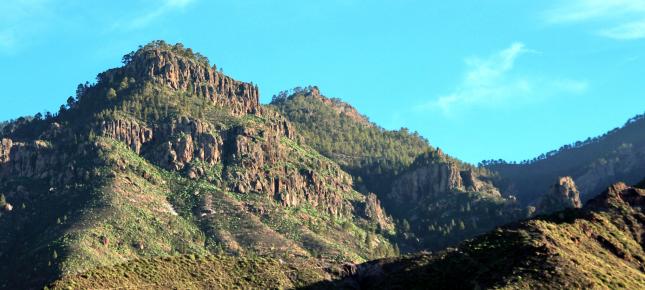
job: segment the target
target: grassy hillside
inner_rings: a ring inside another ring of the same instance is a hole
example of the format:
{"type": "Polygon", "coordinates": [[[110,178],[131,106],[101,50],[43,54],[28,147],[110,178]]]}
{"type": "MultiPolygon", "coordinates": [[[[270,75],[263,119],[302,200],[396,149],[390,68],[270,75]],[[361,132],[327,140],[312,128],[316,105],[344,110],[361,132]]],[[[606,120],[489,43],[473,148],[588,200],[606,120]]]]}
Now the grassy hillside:
{"type": "Polygon", "coordinates": [[[113,288],[132,289],[152,288],[159,289],[227,289],[235,288],[242,289],[289,289],[306,286],[325,279],[328,275],[320,266],[304,261],[285,263],[278,259],[267,257],[251,256],[236,257],[225,255],[207,255],[203,256],[185,255],[184,256],[160,257],[136,260],[110,267],[99,267],[90,271],[80,274],[68,276],[50,285],[49,289],[109,289],[113,288]]]}

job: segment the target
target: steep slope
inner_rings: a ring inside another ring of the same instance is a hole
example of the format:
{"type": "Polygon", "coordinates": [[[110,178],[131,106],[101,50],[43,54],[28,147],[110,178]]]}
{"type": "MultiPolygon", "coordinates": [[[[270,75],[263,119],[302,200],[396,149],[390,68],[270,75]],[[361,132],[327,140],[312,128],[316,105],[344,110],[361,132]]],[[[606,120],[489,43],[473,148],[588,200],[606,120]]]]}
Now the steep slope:
{"type": "Polygon", "coordinates": [[[367,192],[374,192],[380,195],[387,193],[392,180],[413,162],[417,156],[432,149],[426,140],[416,133],[409,133],[405,128],[398,131],[389,131],[379,127],[371,122],[350,105],[338,99],[330,99],[322,95],[317,87],[295,88],[292,93],[284,92],[273,98],[271,105],[279,111],[293,123],[310,145],[329,158],[335,161],[356,178],[356,186],[367,192]]]}
{"type": "Polygon", "coordinates": [[[623,127],[615,129],[597,138],[592,138],[569,145],[562,146],[559,150],[555,150],[519,164],[509,163],[500,160],[496,161],[486,161],[481,163],[491,170],[499,173],[502,178],[496,182],[505,193],[515,195],[525,204],[534,203],[549,185],[557,178],[563,176],[572,176],[581,194],[582,201],[592,197],[596,192],[600,192],[605,185],[622,180],[631,183],[638,182],[645,167],[645,115],[640,115],[628,120],[623,127]]]}
{"type": "Polygon", "coordinates": [[[317,87],[309,87],[305,89],[295,89],[292,94],[284,92],[274,98],[271,104],[292,122],[314,148],[339,164],[361,182],[354,184],[359,191],[376,193],[382,201],[384,206],[399,222],[400,235],[398,240],[402,250],[413,251],[424,249],[438,250],[494,228],[496,226],[525,217],[530,213],[519,207],[513,198],[503,197],[491,182],[492,176],[487,170],[475,167],[444,154],[440,150],[432,148],[427,141],[417,134],[411,134],[404,129],[397,131],[387,131],[370,122],[351,106],[337,99],[329,99],[322,95],[317,87]]]}
{"type": "Polygon", "coordinates": [[[453,246],[464,240],[486,232],[504,224],[529,217],[532,213],[528,208],[521,208],[514,198],[503,197],[498,189],[494,187],[487,176],[478,174],[473,168],[464,169],[464,165],[437,151],[420,155],[411,166],[400,175],[393,183],[391,191],[384,200],[390,202],[386,207],[394,216],[401,219],[400,233],[401,249],[409,251],[428,250],[440,250],[448,246],[453,246]]]}
{"type": "Polygon", "coordinates": [[[70,98],[57,114],[18,119],[4,126],[0,135],[0,191],[5,198],[0,223],[0,287],[5,288],[39,288],[49,281],[86,272],[99,266],[107,267],[136,261],[190,254],[202,257],[227,254],[249,257],[268,255],[286,261],[303,260],[302,264],[320,268],[320,261],[360,261],[394,254],[396,250],[382,234],[392,234],[394,228],[376,200],[354,191],[352,178],[337,165],[306,145],[287,120],[271,109],[259,106],[257,86],[234,80],[209,66],[207,59],[178,44],[173,46],[158,40],[124,56],[124,66],[99,74],[96,84],[79,85],[76,99],[70,98]]]}
{"type": "Polygon", "coordinates": [[[225,255],[208,255],[204,256],[186,255],[172,257],[140,259],[110,267],[100,267],[81,274],[67,276],[51,285],[51,289],[168,289],[290,289],[307,286],[325,279],[328,275],[318,266],[300,262],[291,261],[287,264],[278,259],[267,257],[236,257],[225,255]]]}
{"type": "Polygon", "coordinates": [[[602,194],[588,202],[583,209],[571,209],[548,216],[541,217],[498,229],[459,246],[435,255],[423,254],[401,258],[384,259],[359,265],[351,269],[354,274],[341,281],[319,283],[310,288],[339,287],[357,289],[425,289],[431,285],[435,288],[458,289],[480,289],[484,288],[515,289],[644,289],[645,283],[644,222],[645,189],[630,187],[618,182],[602,194]]]}

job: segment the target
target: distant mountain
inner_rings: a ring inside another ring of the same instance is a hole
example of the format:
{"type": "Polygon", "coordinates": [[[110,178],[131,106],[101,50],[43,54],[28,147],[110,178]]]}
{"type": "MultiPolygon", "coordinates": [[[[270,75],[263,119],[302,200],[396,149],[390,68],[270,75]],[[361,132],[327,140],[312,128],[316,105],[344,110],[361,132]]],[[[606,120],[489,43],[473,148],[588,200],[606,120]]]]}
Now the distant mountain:
{"type": "Polygon", "coordinates": [[[645,115],[639,115],[627,121],[623,127],[615,129],[597,138],[592,138],[569,145],[563,146],[558,150],[544,154],[530,161],[526,161],[518,164],[508,163],[500,160],[496,161],[488,161],[481,163],[487,168],[498,173],[501,177],[496,183],[505,194],[514,195],[525,204],[537,202],[540,196],[557,177],[570,176],[574,179],[583,200],[589,199],[596,193],[601,191],[604,186],[621,180],[630,183],[638,182],[645,169],[645,115]]]}
{"type": "Polygon", "coordinates": [[[587,289],[595,288],[614,289],[645,289],[645,243],[643,239],[645,222],[645,189],[628,186],[619,182],[588,202],[583,209],[572,209],[503,227],[464,243],[456,248],[434,254],[421,254],[405,257],[379,260],[351,267],[351,275],[334,282],[324,282],[313,285],[311,289],[339,288],[352,289],[462,289],[587,289]]]}
{"type": "MultiPolygon", "coordinates": [[[[102,278],[83,274],[96,269],[118,270],[119,264],[150,272],[129,273],[123,285],[151,286],[135,282],[143,276],[152,285],[164,286],[168,272],[161,277],[157,268],[143,268],[153,261],[183,261],[187,256],[206,262],[214,256],[230,254],[264,265],[259,257],[267,257],[269,265],[286,262],[319,269],[332,262],[362,261],[396,254],[397,250],[386,237],[396,232],[391,219],[380,207],[378,200],[354,191],[352,177],[335,164],[304,143],[302,137],[286,119],[272,109],[259,105],[259,91],[255,85],[234,80],[210,66],[206,58],[179,44],[170,45],[158,40],[124,56],[124,66],[99,73],[96,84],[79,84],[76,97],[69,99],[59,112],[15,120],[3,126],[0,135],[0,207],[0,288],[11,289],[41,288],[48,283],[69,277],[102,278]]],[[[190,278],[190,268],[178,267],[173,275],[190,278]]],[[[230,279],[241,282],[244,276],[231,274],[230,279]]],[[[77,285],[101,286],[87,281],[77,285]]],[[[218,259],[219,265],[236,265],[218,259]]],[[[280,272],[280,279],[291,278],[280,272]]],[[[282,280],[287,286],[296,284],[282,280]]]]}
{"type": "Polygon", "coordinates": [[[527,217],[530,213],[511,198],[503,197],[491,181],[492,177],[488,171],[457,160],[432,147],[426,139],[405,129],[390,131],[370,122],[354,108],[338,99],[331,99],[322,95],[318,87],[296,88],[291,92],[284,92],[274,97],[271,105],[289,119],[303,135],[307,143],[327,157],[336,162],[354,177],[356,189],[364,193],[373,192],[381,199],[386,210],[391,213],[398,222],[399,228],[398,244],[406,252],[424,249],[438,250],[490,230],[499,225],[527,217]]]}

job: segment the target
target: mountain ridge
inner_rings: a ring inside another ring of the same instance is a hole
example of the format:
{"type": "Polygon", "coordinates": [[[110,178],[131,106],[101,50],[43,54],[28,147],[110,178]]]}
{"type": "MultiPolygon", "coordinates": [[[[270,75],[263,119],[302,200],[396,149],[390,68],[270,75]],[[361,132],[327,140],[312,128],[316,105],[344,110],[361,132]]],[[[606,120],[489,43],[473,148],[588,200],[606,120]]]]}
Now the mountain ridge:
{"type": "MultiPolygon", "coordinates": [[[[587,203],[582,209],[567,209],[582,204],[576,183],[589,186],[577,171],[557,170],[545,171],[524,183],[525,171],[494,170],[498,163],[480,167],[463,162],[430,145],[427,139],[404,128],[392,131],[381,128],[344,101],[323,96],[318,87],[301,88],[276,96],[268,106],[259,102],[259,88],[252,83],[238,81],[223,74],[203,56],[179,44],[154,41],[123,57],[123,66],[100,73],[95,84],[82,84],[58,113],[22,118],[0,125],[0,260],[0,288],[52,288],[169,287],[224,287],[235,285],[242,288],[291,287],[422,287],[427,282],[471,288],[483,287],[534,287],[641,286],[643,268],[642,221],[643,181],[635,187],[617,183],[596,199],[586,194],[587,203]],[[607,270],[593,261],[600,259],[610,261],[613,267],[628,274],[624,279],[607,276],[607,270]],[[560,270],[577,264],[578,258],[590,267],[579,273],[560,270]],[[393,280],[383,281],[379,273],[392,273],[393,280]],[[450,271],[468,269],[466,278],[450,271]],[[407,254],[425,250],[438,253],[407,254]],[[578,244],[589,251],[580,253],[578,244]]],[[[639,173],[639,119],[633,119],[627,130],[610,133],[628,137],[610,144],[612,149],[586,159],[612,157],[598,166],[600,174],[588,175],[595,183],[639,173]],[[606,174],[611,169],[621,174],[606,174]]]]}
{"type": "Polygon", "coordinates": [[[108,267],[141,259],[187,255],[207,256],[224,254],[244,257],[265,256],[286,261],[298,261],[307,267],[320,267],[333,261],[363,261],[376,257],[396,254],[396,247],[386,238],[395,228],[377,201],[352,190],[352,177],[337,165],[306,145],[288,121],[278,113],[259,104],[259,93],[255,85],[236,81],[218,72],[202,57],[178,44],[172,46],[158,40],[125,57],[124,66],[99,74],[97,84],[78,86],[76,98],[70,98],[57,114],[18,119],[4,127],[0,135],[0,192],[13,210],[2,212],[0,218],[0,257],[9,263],[2,263],[1,288],[38,288],[47,283],[101,266],[108,267]]]}

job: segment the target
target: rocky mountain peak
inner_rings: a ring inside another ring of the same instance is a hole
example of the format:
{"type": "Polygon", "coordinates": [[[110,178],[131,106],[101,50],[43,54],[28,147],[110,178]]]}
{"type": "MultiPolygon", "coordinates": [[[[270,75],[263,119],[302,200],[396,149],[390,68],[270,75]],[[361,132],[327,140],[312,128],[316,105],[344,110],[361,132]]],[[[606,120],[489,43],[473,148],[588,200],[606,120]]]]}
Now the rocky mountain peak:
{"type": "Polygon", "coordinates": [[[216,66],[210,66],[207,58],[198,53],[194,53],[190,48],[186,48],[181,44],[170,45],[162,41],[154,41],[123,57],[124,67],[109,70],[99,75],[99,80],[110,82],[120,81],[126,77],[138,81],[148,81],[162,85],[173,90],[183,91],[197,95],[204,96],[214,105],[228,108],[233,115],[253,114],[258,113],[261,109],[259,102],[259,89],[255,84],[238,81],[217,70],[216,66]]]}
{"type": "Polygon", "coordinates": [[[568,176],[558,178],[556,182],[551,187],[549,191],[544,195],[542,197],[538,206],[538,210],[542,213],[548,213],[561,210],[565,208],[579,208],[583,206],[580,200],[580,194],[572,178],[568,176]]]}
{"type": "Polygon", "coordinates": [[[324,104],[335,111],[338,115],[342,115],[347,117],[354,121],[366,126],[374,127],[374,124],[369,121],[367,117],[358,112],[358,110],[349,104],[337,98],[329,98],[323,95],[318,86],[308,86],[304,88],[300,87],[293,89],[291,96],[287,96],[288,92],[284,92],[274,98],[273,102],[277,102],[298,96],[302,96],[316,100],[324,104]]]}

